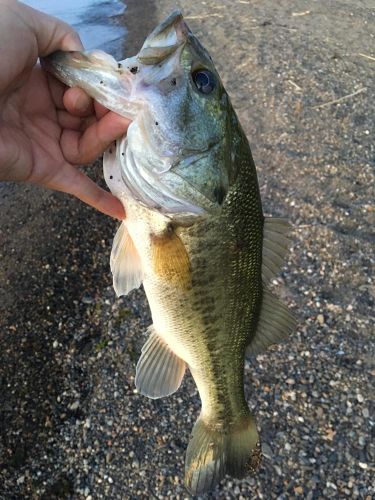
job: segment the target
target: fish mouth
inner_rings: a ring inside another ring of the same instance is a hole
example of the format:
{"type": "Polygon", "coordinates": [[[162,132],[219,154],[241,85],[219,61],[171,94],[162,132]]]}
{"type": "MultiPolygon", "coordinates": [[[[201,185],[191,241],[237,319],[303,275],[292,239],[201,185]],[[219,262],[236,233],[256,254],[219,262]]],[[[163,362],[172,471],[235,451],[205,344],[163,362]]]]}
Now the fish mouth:
{"type": "Polygon", "coordinates": [[[161,23],[156,27],[146,39],[140,51],[137,56],[138,61],[145,65],[152,65],[160,63],[175,52],[181,45],[185,44],[188,38],[190,31],[183,19],[182,13],[178,10],[175,10],[161,23]]]}
{"type": "Polygon", "coordinates": [[[154,29],[146,39],[139,53],[135,56],[118,62],[111,56],[99,50],[81,52],[77,51],[71,52],[58,51],[42,59],[41,63],[44,69],[70,87],[77,86],[86,91],[89,95],[109,109],[130,119],[134,119],[142,107],[142,101],[134,96],[135,83],[137,79],[137,66],[142,65],[146,66],[159,64],[174,53],[188,40],[190,32],[180,11],[176,10],[154,29]]]}
{"type": "Polygon", "coordinates": [[[79,51],[69,52],[58,51],[41,60],[42,67],[61,81],[70,87],[77,86],[83,89],[92,97],[109,109],[130,119],[134,119],[141,105],[132,95],[133,85],[135,76],[128,67],[116,61],[113,57],[106,53],[99,50],[80,52],[79,51]]]}

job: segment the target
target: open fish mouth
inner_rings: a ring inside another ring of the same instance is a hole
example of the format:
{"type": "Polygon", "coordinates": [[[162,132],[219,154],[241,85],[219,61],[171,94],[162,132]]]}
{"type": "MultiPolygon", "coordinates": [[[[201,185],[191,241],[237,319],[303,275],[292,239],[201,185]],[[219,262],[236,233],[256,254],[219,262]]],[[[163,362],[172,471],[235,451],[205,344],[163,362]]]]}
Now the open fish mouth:
{"type": "Polygon", "coordinates": [[[71,52],[58,51],[42,59],[42,66],[49,72],[69,86],[77,86],[81,88],[103,105],[112,111],[131,119],[134,119],[142,107],[142,101],[134,95],[135,85],[137,78],[138,66],[141,64],[146,66],[159,64],[172,54],[187,41],[190,32],[185,22],[180,11],[175,11],[160,24],[146,39],[139,53],[135,56],[118,62],[111,56],[103,51],[97,50],[82,52],[75,51],[71,52]]]}
{"type": "Polygon", "coordinates": [[[106,53],[98,50],[83,52],[68,52],[58,51],[45,58],[42,59],[42,66],[49,72],[69,86],[77,86],[81,88],[103,105],[109,109],[130,119],[134,119],[141,105],[132,95],[133,85],[135,76],[127,66],[116,61],[113,57],[106,53]]]}

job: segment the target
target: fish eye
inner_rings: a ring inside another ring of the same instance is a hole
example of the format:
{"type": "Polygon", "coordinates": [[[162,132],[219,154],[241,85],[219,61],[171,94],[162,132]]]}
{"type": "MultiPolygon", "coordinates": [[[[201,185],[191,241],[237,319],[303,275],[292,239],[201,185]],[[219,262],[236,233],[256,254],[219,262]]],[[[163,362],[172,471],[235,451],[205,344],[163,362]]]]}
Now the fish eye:
{"type": "Polygon", "coordinates": [[[210,94],[214,90],[216,85],[216,81],[215,77],[211,71],[205,69],[201,69],[192,73],[192,78],[196,87],[197,87],[198,91],[204,94],[210,94]]]}

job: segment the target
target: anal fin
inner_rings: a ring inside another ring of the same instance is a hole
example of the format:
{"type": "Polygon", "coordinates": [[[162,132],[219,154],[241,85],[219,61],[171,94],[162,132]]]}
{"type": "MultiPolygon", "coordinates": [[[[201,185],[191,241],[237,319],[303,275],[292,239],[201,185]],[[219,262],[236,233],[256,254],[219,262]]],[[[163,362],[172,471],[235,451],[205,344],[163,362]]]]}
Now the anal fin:
{"type": "Polygon", "coordinates": [[[153,327],[150,327],[150,335],[142,349],[142,353],[137,365],[135,382],[138,392],[150,398],[155,399],[167,396],[175,392],[179,387],[182,381],[185,371],[186,365],[184,361],[175,354],[153,329],[153,327]]]}
{"type": "Polygon", "coordinates": [[[256,331],[247,348],[247,354],[259,354],[269,347],[270,345],[278,343],[296,329],[296,321],[285,305],[280,302],[268,289],[263,288],[263,294],[261,310],[256,331]]]}
{"type": "Polygon", "coordinates": [[[124,222],[122,222],[114,238],[111,254],[110,265],[113,276],[113,284],[115,291],[118,296],[125,295],[142,284],[143,274],[140,257],[129,234],[124,222]]]}

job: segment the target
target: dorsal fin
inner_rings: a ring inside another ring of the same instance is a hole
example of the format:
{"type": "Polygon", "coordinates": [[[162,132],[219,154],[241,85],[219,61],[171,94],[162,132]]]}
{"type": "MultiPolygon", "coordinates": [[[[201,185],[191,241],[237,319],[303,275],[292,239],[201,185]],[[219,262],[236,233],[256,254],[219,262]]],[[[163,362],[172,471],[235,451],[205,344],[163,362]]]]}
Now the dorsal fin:
{"type": "Polygon", "coordinates": [[[262,280],[264,284],[268,284],[281,269],[285,255],[289,247],[290,239],[286,236],[291,227],[285,218],[274,218],[266,217],[264,222],[263,237],[262,266],[262,280]]]}
{"type": "Polygon", "coordinates": [[[125,295],[142,284],[143,274],[140,258],[137,250],[134,245],[133,241],[130,236],[126,227],[125,222],[122,222],[114,238],[111,254],[110,265],[113,276],[113,284],[115,291],[118,296],[125,295]]]}
{"type": "Polygon", "coordinates": [[[296,321],[285,305],[280,302],[269,290],[263,287],[263,293],[261,310],[256,331],[247,348],[247,354],[258,354],[268,348],[270,345],[278,343],[289,335],[296,328],[296,321]]]}

